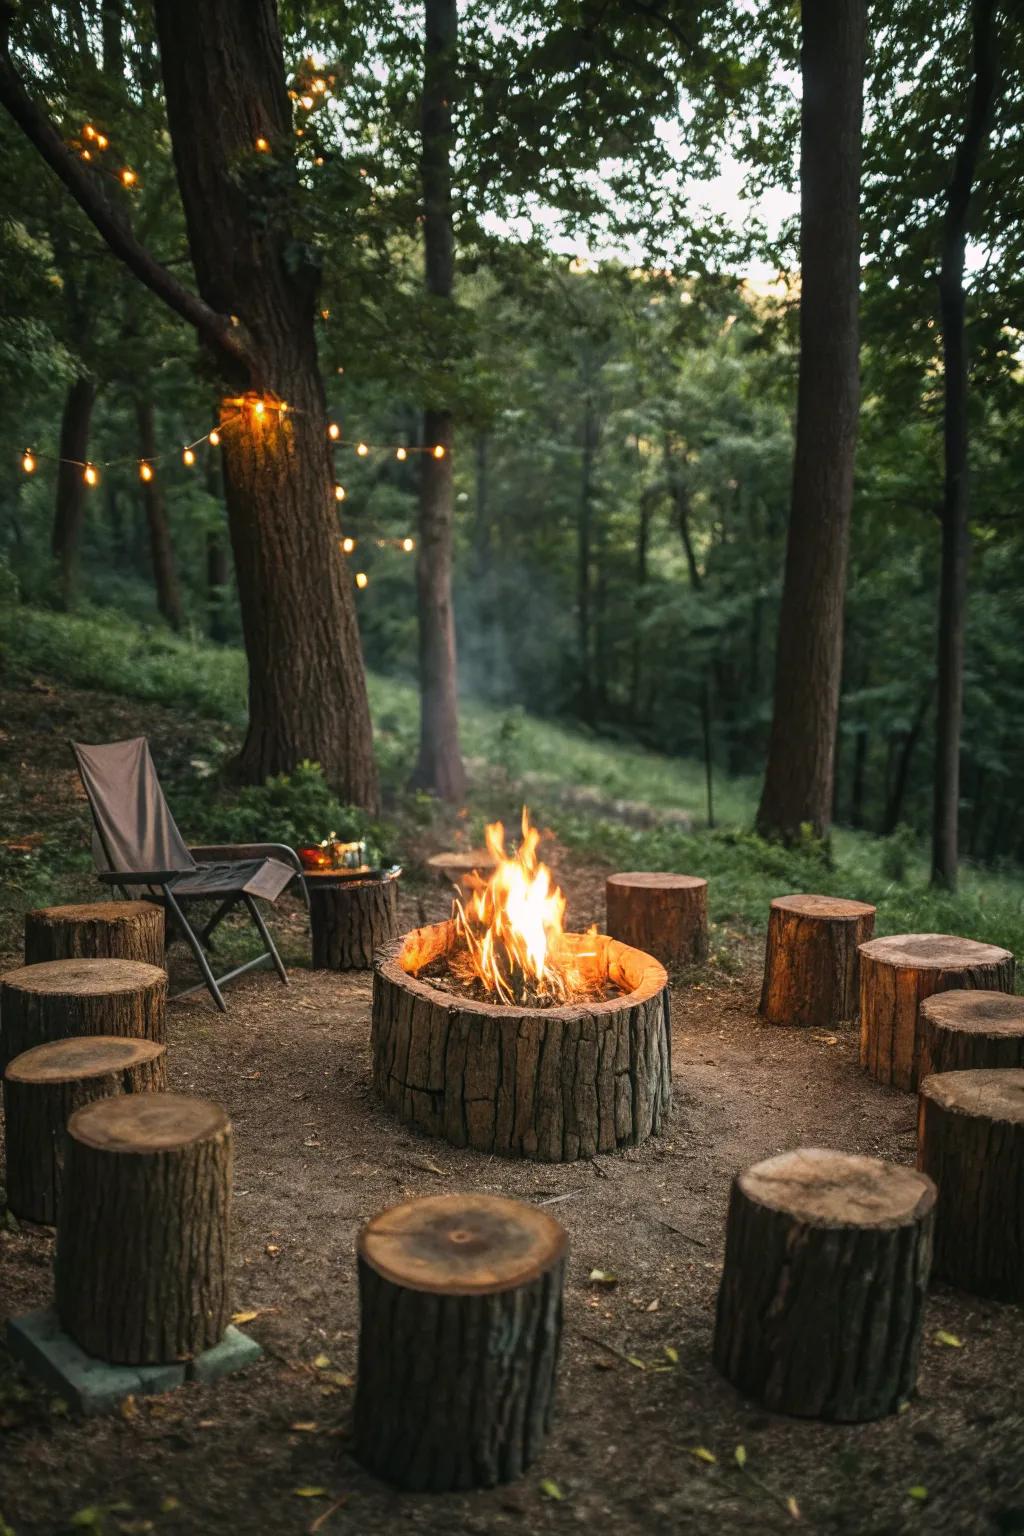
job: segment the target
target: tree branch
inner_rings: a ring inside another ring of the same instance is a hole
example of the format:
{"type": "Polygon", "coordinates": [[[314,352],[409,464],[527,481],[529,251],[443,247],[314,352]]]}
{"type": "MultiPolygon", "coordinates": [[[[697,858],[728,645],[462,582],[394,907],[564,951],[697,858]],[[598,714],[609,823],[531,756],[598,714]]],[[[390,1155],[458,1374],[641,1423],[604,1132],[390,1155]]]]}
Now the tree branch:
{"type": "Polygon", "coordinates": [[[236,368],[240,364],[247,366],[251,360],[241,335],[226,316],[219,315],[161,265],[139,241],[121,211],[111,203],[97,177],[68,148],[49,119],[28,94],[11,61],[9,50],[9,13],[6,5],[0,8],[0,102],[61,181],[116,256],[163,302],[197,331],[199,337],[236,368]]]}

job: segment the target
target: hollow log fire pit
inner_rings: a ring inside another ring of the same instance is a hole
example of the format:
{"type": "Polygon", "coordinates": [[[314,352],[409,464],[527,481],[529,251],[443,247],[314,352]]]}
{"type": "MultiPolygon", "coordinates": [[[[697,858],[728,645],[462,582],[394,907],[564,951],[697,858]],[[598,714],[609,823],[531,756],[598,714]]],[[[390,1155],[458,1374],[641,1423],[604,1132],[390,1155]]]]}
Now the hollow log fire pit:
{"type": "Polygon", "coordinates": [[[548,1162],[570,1161],[638,1144],[662,1130],[671,1102],[670,1018],[666,971],[653,957],[603,935],[565,933],[560,926],[565,901],[536,857],[536,835],[524,817],[524,840],[514,859],[505,859],[501,826],[488,828],[489,841],[502,842],[495,872],[465,906],[456,901],[454,919],[414,930],[385,950],[374,966],[372,1044],[374,1083],[386,1106],[406,1122],[461,1147],[548,1162]]]}

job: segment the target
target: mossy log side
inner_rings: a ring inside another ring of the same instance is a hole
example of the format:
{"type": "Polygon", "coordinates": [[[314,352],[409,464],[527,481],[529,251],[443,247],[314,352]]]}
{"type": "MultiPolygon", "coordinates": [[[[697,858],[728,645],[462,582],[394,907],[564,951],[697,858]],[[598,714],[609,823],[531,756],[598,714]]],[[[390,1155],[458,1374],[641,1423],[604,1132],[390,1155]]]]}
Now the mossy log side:
{"type": "Polygon", "coordinates": [[[89,1355],[117,1364],[159,1364],[194,1357],[219,1342],[231,1317],[229,1285],[229,1212],[232,1166],[232,1135],[227,1114],[218,1104],[170,1093],[123,1096],[96,1101],[75,1112],[68,1124],[63,1196],[58,1217],[55,1275],[56,1306],[62,1327],[89,1355]]]}
{"type": "Polygon", "coordinates": [[[874,939],[860,946],[861,1039],[860,1062],[877,1081],[908,1091],[916,1090],[919,1081],[922,1040],[919,1006],[925,997],[953,989],[980,989],[1013,992],[1014,958],[1010,952],[999,947],[943,934],[910,934],[874,939]]]}
{"type": "Polygon", "coordinates": [[[935,1276],[966,1291],[1007,1302],[1024,1303],[1024,1069],[998,1068],[956,1071],[926,1077],[919,1092],[918,1167],[934,1179],[939,1189],[935,1241],[935,1276]]]}
{"type": "Polygon", "coordinates": [[[129,1093],[159,1092],[166,1090],[166,1047],[153,1041],[111,1036],[94,1036],[50,1042],[20,1054],[7,1067],[3,1088],[5,1120],[7,1202],[17,1218],[54,1225],[59,1207],[66,1126],[73,1112],[94,1100],[129,1093]]]}
{"type": "Polygon", "coordinates": [[[114,1035],[165,1042],[166,971],[140,961],[84,958],[46,962],[7,972],[0,980],[0,1070],[22,1052],[52,1040],[89,1035],[114,1035]]]}
{"type": "Polygon", "coordinates": [[[858,946],[869,939],[874,931],[875,907],[862,902],[811,894],[798,894],[774,899],[770,905],[760,1014],[773,1023],[828,1028],[856,1018],[859,1010],[859,975],[858,946]]]}
{"type": "Polygon", "coordinates": [[[714,1343],[714,1364],[738,1390],[773,1411],[840,1422],[858,1422],[893,1413],[915,1387],[931,1254],[936,1194],[933,1182],[922,1173],[873,1159],[817,1149],[798,1149],[757,1164],[734,1180],[729,1205],[725,1260],[718,1301],[714,1343]]]}
{"type": "Polygon", "coordinates": [[[143,901],[111,901],[43,908],[27,913],[25,917],[25,964],[31,965],[54,960],[81,958],[109,958],[133,960],[164,967],[164,911],[159,905],[143,901]]]}
{"type": "Polygon", "coordinates": [[[469,1194],[424,1198],[374,1216],[359,1237],[360,1341],[354,1420],[354,1455],[370,1472],[404,1489],[442,1491],[492,1486],[519,1477],[536,1456],[550,1425],[561,1331],[566,1234],[556,1220],[533,1205],[485,1195],[469,1194]]]}
{"type": "Polygon", "coordinates": [[[920,1056],[919,1074],[922,1081],[933,1073],[990,1068],[1024,1068],[1024,998],[1013,994],[980,990],[953,990],[935,994],[921,1002],[919,1010],[920,1056]]]}
{"type": "Polygon", "coordinates": [[[707,883],[704,878],[661,872],[624,872],[610,875],[606,882],[607,933],[613,938],[654,957],[666,966],[700,965],[706,963],[708,952],[707,883]]]}
{"type": "Polygon", "coordinates": [[[623,988],[623,995],[608,1001],[535,1010],[464,1000],[416,978],[404,968],[412,956],[419,967],[449,948],[454,933],[451,923],[414,930],[376,962],[371,1031],[374,1084],[386,1107],[424,1132],[479,1151],[549,1162],[570,1161],[641,1143],[662,1129],[671,1108],[671,1033],[667,979],[664,968],[650,957],[602,936],[567,936],[567,942],[598,953],[600,966],[623,988]]]}
{"type": "Polygon", "coordinates": [[[314,969],[347,970],[367,970],[372,967],[376,951],[395,938],[398,931],[397,877],[351,882],[333,882],[329,879],[313,876],[306,879],[309,892],[312,941],[312,962],[314,969]]]}

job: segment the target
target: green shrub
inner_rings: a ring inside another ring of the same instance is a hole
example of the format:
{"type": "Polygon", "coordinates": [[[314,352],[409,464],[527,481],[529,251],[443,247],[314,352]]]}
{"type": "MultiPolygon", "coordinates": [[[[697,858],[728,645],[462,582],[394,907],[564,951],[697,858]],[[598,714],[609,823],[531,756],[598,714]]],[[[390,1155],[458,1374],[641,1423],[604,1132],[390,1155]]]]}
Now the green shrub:
{"type": "Polygon", "coordinates": [[[913,829],[901,823],[889,836],[882,841],[880,863],[882,873],[889,879],[901,884],[906,881],[910,866],[917,853],[918,838],[913,829]]]}
{"type": "Polygon", "coordinates": [[[373,859],[379,856],[380,830],[364,811],[341,802],[326,782],[318,764],[305,761],[291,774],[281,774],[270,778],[263,784],[209,795],[209,780],[184,791],[180,785],[174,795],[176,819],[188,828],[191,839],[215,843],[280,842],[294,848],[318,843],[333,832],[340,841],[367,839],[373,859]]]}

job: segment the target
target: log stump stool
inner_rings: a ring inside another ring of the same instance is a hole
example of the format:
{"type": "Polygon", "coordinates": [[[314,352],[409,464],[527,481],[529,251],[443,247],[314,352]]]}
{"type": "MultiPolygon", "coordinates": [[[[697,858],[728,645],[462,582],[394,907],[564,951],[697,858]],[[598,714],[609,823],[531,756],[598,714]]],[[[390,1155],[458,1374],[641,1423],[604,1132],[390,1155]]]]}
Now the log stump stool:
{"type": "Polygon", "coordinates": [[[225,1110],[215,1103],[171,1093],[153,1093],[102,1099],[79,1108],[68,1123],[63,1195],[58,1215],[55,1279],[56,1308],[62,1328],[91,1356],[116,1364],[163,1364],[193,1357],[220,1342],[231,1316],[228,1275],[229,1211],[232,1165],[231,1127],[225,1110]]]}
{"type": "Polygon", "coordinates": [[[29,1048],[57,1039],[97,1034],[147,1039],[164,1044],[167,979],[164,969],[138,961],[110,959],[68,959],[32,965],[8,972],[0,979],[0,1069],[29,1048]]]}
{"type": "Polygon", "coordinates": [[[932,994],[957,989],[986,989],[1009,992],[1013,990],[1014,958],[1006,949],[949,935],[933,934],[912,934],[873,939],[860,947],[861,1064],[876,1080],[911,1092],[919,1085],[922,1037],[918,1005],[932,994]]]}
{"type": "Polygon", "coordinates": [[[109,958],[135,960],[164,967],[164,912],[160,906],[144,901],[110,901],[85,904],[48,907],[27,913],[25,919],[25,964],[31,965],[54,960],[77,958],[109,958]]]}
{"type": "Polygon", "coordinates": [[[922,1081],[932,1073],[989,1068],[1024,1068],[1024,997],[1002,992],[956,989],[932,995],[921,1002],[919,1010],[920,1053],[919,1076],[922,1081]]]}
{"type": "Polygon", "coordinates": [[[707,882],[704,878],[669,873],[645,872],[626,872],[610,875],[606,882],[607,931],[610,936],[636,949],[652,955],[666,966],[704,964],[708,953],[707,882]]]}
{"type": "Polygon", "coordinates": [[[866,1421],[894,1412],[915,1386],[930,1258],[936,1194],[932,1180],[920,1172],[870,1158],[817,1149],[799,1149],[761,1162],[734,1179],[729,1205],[725,1260],[718,1301],[714,1343],[714,1364],[739,1390],[775,1412],[842,1422],[866,1421]]]}
{"type": "Polygon", "coordinates": [[[857,1017],[859,1000],[858,946],[873,935],[876,908],[863,902],[811,894],[796,894],[774,899],[770,905],[762,992],[759,1012],[772,1023],[829,1028],[857,1017]]]}
{"type": "Polygon", "coordinates": [[[313,968],[342,971],[371,969],[377,947],[394,939],[398,932],[397,892],[400,869],[361,879],[346,878],[333,872],[306,872],[304,877],[309,894],[313,968]]]}
{"type": "Polygon", "coordinates": [[[482,878],[488,878],[496,863],[494,856],[488,849],[464,852],[456,851],[442,852],[431,856],[426,860],[427,867],[441,884],[463,889],[473,875],[478,874],[482,878]]]}
{"type": "Polygon", "coordinates": [[[378,1214],[363,1229],[357,1246],[361,1312],[358,1372],[354,1416],[354,1454],[375,1475],[406,1489],[442,1491],[490,1486],[517,1478],[537,1454],[550,1423],[562,1318],[562,1296],[567,1240],[561,1224],[536,1206],[477,1193],[422,1198],[378,1214]]]}
{"type": "Polygon", "coordinates": [[[954,1071],[930,1076],[922,1082],[919,1095],[918,1166],[937,1182],[939,1192],[936,1221],[934,1275],[973,1294],[1024,1304],[1024,1068],[1000,1068],[954,1071]]]}
{"type": "Polygon", "coordinates": [[[125,1094],[163,1091],[166,1087],[166,1047],[153,1041],[112,1036],[93,1036],[49,1042],[21,1054],[8,1065],[4,1079],[7,1203],[17,1217],[52,1226],[57,1220],[66,1127],[70,1116],[83,1105],[96,1099],[125,1094]]]}

